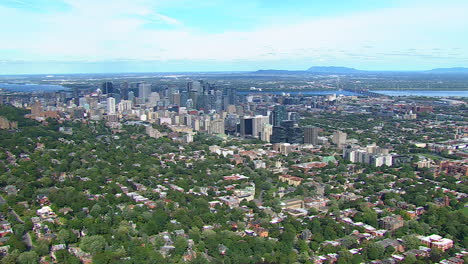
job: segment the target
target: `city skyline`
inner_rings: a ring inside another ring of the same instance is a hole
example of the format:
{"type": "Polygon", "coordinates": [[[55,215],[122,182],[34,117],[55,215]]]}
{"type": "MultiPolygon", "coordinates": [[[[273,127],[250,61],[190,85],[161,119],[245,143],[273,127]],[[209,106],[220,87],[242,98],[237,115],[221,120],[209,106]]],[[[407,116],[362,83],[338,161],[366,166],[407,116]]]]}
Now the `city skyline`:
{"type": "Polygon", "coordinates": [[[382,3],[366,0],[342,1],[335,0],[324,3],[265,1],[239,1],[235,3],[219,0],[206,1],[199,3],[192,1],[130,1],[126,0],[112,1],[66,0],[41,1],[27,0],[7,0],[0,3],[0,14],[5,25],[0,31],[6,41],[0,42],[0,73],[7,74],[64,73],[155,72],[212,71],[251,71],[262,69],[304,70],[311,66],[344,66],[367,70],[427,70],[432,68],[463,67],[468,65],[468,21],[464,19],[468,3],[458,0],[444,1],[394,1],[382,3]]]}

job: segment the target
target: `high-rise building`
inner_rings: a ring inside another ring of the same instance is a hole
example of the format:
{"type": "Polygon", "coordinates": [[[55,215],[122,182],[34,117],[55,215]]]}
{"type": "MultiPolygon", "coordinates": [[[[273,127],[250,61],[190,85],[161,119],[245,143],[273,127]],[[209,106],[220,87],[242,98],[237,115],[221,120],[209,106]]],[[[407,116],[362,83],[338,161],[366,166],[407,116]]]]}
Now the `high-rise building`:
{"type": "Polygon", "coordinates": [[[178,93],[175,93],[171,94],[170,101],[171,103],[176,105],[181,106],[181,94],[177,92],[178,93]]]}
{"type": "Polygon", "coordinates": [[[224,120],[222,119],[215,119],[210,122],[209,133],[212,134],[224,134],[225,132],[225,127],[224,120]]]}
{"type": "Polygon", "coordinates": [[[128,94],[128,100],[133,102],[135,98],[134,92],[133,91],[129,91],[128,94]]]}
{"type": "Polygon", "coordinates": [[[283,105],[277,105],[274,107],[273,114],[273,118],[272,122],[273,126],[280,126],[281,122],[285,120],[287,120],[287,114],[286,107],[283,105]]]}
{"type": "Polygon", "coordinates": [[[253,117],[249,116],[242,116],[240,120],[240,134],[242,137],[253,136],[253,117]]]}
{"type": "Polygon", "coordinates": [[[123,99],[128,99],[129,86],[128,82],[125,81],[121,84],[120,89],[120,93],[123,99]]]}
{"type": "Polygon", "coordinates": [[[271,138],[273,131],[273,126],[269,124],[265,124],[262,130],[261,136],[261,140],[265,142],[271,142],[271,138]]]}
{"type": "Polygon", "coordinates": [[[107,113],[108,115],[115,114],[116,106],[115,102],[115,98],[111,97],[108,97],[107,100],[107,113]]]}
{"type": "Polygon", "coordinates": [[[274,126],[273,129],[273,133],[271,138],[271,142],[274,143],[281,143],[302,144],[304,141],[304,132],[302,128],[297,125],[298,124],[291,120],[284,120],[286,121],[282,121],[280,126],[274,126]]]}
{"type": "Polygon", "coordinates": [[[132,110],[132,101],[130,100],[123,100],[119,102],[117,106],[118,112],[121,113],[127,112],[132,110]]]}
{"type": "Polygon", "coordinates": [[[113,83],[108,81],[109,82],[104,82],[101,87],[101,92],[104,94],[109,94],[114,93],[114,90],[113,83]]]}
{"type": "Polygon", "coordinates": [[[258,115],[254,117],[253,117],[252,136],[256,138],[260,138],[264,126],[269,123],[269,118],[268,116],[264,116],[258,115]]]}
{"type": "Polygon", "coordinates": [[[148,99],[151,92],[151,84],[145,83],[140,83],[138,89],[139,87],[139,98],[141,103],[145,103],[148,99]]]}
{"type": "Polygon", "coordinates": [[[159,93],[155,92],[154,92],[150,93],[150,94],[148,98],[148,105],[151,107],[153,107],[157,105],[160,100],[160,96],[159,93]]]}
{"type": "Polygon", "coordinates": [[[347,136],[347,134],[343,132],[339,131],[337,131],[333,133],[333,135],[332,142],[338,146],[338,148],[343,148],[346,142],[347,136]]]}
{"type": "Polygon", "coordinates": [[[307,126],[305,127],[304,128],[304,144],[307,144],[318,145],[318,137],[320,129],[320,128],[312,126],[307,126]]]}

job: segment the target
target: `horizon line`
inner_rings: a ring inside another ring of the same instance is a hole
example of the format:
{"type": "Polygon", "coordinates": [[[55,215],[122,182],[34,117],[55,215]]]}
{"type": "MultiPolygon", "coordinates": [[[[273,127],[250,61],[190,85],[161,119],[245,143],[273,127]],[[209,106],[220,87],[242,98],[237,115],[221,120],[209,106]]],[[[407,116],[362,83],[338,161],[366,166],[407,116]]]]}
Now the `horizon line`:
{"type": "Polygon", "coordinates": [[[440,69],[444,70],[457,69],[466,69],[467,72],[438,72],[441,73],[468,73],[468,68],[468,67],[451,67],[435,68],[423,70],[361,70],[356,68],[344,66],[313,66],[309,68],[315,67],[328,68],[346,68],[358,71],[356,72],[316,72],[307,70],[296,70],[274,69],[268,69],[246,70],[242,71],[238,70],[210,71],[158,71],[124,72],[80,72],[58,73],[30,73],[0,74],[1,77],[12,76],[20,76],[53,75],[96,75],[100,74],[104,75],[121,74],[176,74],[213,73],[255,73],[259,71],[274,71],[315,73],[328,74],[344,74],[367,73],[383,73],[387,72],[416,73],[426,73],[431,71],[440,69]]]}

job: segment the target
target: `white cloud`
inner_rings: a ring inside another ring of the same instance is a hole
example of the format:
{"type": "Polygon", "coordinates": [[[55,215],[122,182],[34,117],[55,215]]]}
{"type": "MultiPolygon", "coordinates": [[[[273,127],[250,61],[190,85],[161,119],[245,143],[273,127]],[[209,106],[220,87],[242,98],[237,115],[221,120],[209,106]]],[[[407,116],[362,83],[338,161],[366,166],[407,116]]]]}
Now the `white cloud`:
{"type": "Polygon", "coordinates": [[[346,16],[323,18],[311,18],[296,24],[270,25],[244,32],[230,31],[218,34],[206,33],[191,27],[186,23],[158,12],[158,3],[150,0],[63,0],[72,7],[71,11],[53,13],[47,16],[39,14],[26,14],[22,10],[0,7],[0,16],[10,21],[10,26],[19,29],[2,32],[4,41],[0,42],[0,50],[15,49],[23,53],[25,57],[11,59],[96,60],[128,59],[133,60],[217,60],[221,61],[244,60],[314,59],[319,61],[336,60],[368,60],[400,58],[415,56],[437,59],[443,57],[464,59],[468,58],[468,21],[466,17],[467,4],[451,5],[447,3],[423,7],[413,6],[351,14],[346,16]],[[144,26],[154,22],[173,26],[168,29],[159,29],[144,26]],[[18,21],[25,18],[30,18],[26,21],[18,21]],[[27,33],[28,27],[33,29],[27,33]]]}
{"type": "Polygon", "coordinates": [[[153,14],[153,16],[156,21],[160,21],[164,23],[170,25],[172,25],[179,26],[184,24],[180,21],[176,19],[172,18],[171,17],[156,13],[157,14],[153,14]]]}

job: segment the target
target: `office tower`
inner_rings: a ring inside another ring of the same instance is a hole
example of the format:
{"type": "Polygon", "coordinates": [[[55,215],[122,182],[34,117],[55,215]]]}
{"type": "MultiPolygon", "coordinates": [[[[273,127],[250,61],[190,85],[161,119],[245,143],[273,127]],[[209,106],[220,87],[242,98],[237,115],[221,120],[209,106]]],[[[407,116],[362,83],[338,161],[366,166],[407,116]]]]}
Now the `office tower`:
{"type": "Polygon", "coordinates": [[[287,114],[286,107],[283,105],[277,105],[274,107],[273,114],[273,121],[272,119],[273,126],[280,126],[280,125],[283,120],[287,120],[287,114]]]}
{"type": "Polygon", "coordinates": [[[271,138],[271,142],[274,143],[281,143],[302,144],[304,141],[304,132],[302,128],[298,127],[297,123],[291,120],[284,120],[286,121],[282,121],[280,126],[274,126],[273,129],[273,133],[271,138]]]}
{"type": "Polygon", "coordinates": [[[200,93],[202,92],[202,81],[189,81],[187,84],[187,92],[191,92],[200,93]]]}
{"type": "Polygon", "coordinates": [[[260,139],[265,142],[271,142],[271,138],[273,131],[273,126],[269,124],[265,124],[263,127],[260,139]]]}
{"type": "Polygon", "coordinates": [[[107,114],[115,114],[116,105],[115,102],[115,98],[111,97],[107,98],[107,114]]]}
{"type": "Polygon", "coordinates": [[[225,124],[223,119],[215,119],[210,122],[209,133],[212,134],[224,134],[225,132],[225,124]]]}
{"type": "Polygon", "coordinates": [[[190,81],[188,83],[187,81],[186,91],[189,92],[193,90],[193,83],[194,82],[190,81]]]}
{"type": "Polygon", "coordinates": [[[138,85],[139,97],[141,103],[145,103],[148,99],[151,92],[151,84],[146,83],[142,83],[138,85]]]}
{"type": "Polygon", "coordinates": [[[114,93],[114,89],[113,84],[112,82],[105,82],[102,84],[101,91],[104,94],[109,94],[114,93]]]}
{"type": "Polygon", "coordinates": [[[118,112],[121,113],[128,112],[132,110],[132,101],[130,100],[122,100],[122,101],[118,103],[117,108],[118,112]]]}
{"type": "Polygon", "coordinates": [[[226,109],[229,105],[233,105],[237,104],[237,89],[235,88],[224,88],[223,91],[223,97],[224,109],[226,109]]]}
{"type": "Polygon", "coordinates": [[[171,103],[176,105],[181,106],[181,94],[177,92],[178,93],[174,93],[170,95],[170,101],[171,103]]]}
{"type": "Polygon", "coordinates": [[[320,128],[311,126],[308,126],[304,127],[304,144],[307,144],[318,145],[318,136],[320,128]]]}
{"type": "Polygon", "coordinates": [[[181,91],[180,94],[180,106],[182,107],[186,107],[187,105],[187,101],[189,98],[189,93],[186,91],[181,91]]]}
{"type": "Polygon", "coordinates": [[[346,142],[347,136],[347,134],[343,132],[339,131],[337,131],[333,133],[333,135],[332,142],[338,146],[338,148],[343,148],[346,142]]]}
{"type": "Polygon", "coordinates": [[[212,109],[216,110],[218,113],[222,111],[223,109],[223,92],[220,90],[215,90],[214,93],[214,102],[212,106],[212,109]]]}
{"type": "Polygon", "coordinates": [[[150,94],[148,98],[148,105],[151,107],[153,107],[157,105],[160,100],[160,96],[159,93],[155,92],[154,92],[150,93],[150,94]]]}
{"type": "Polygon", "coordinates": [[[253,117],[252,136],[256,138],[258,138],[261,136],[261,132],[263,131],[264,124],[265,125],[269,123],[269,118],[268,116],[264,116],[258,115],[254,117],[253,117]]]}
{"type": "Polygon", "coordinates": [[[128,94],[128,100],[133,102],[135,98],[134,92],[133,91],[129,91],[128,94]]]}
{"type": "Polygon", "coordinates": [[[242,116],[240,120],[240,134],[242,137],[253,136],[253,117],[249,116],[242,116]]]}
{"type": "Polygon", "coordinates": [[[121,85],[120,89],[120,93],[122,97],[122,99],[127,100],[128,98],[129,89],[129,85],[128,82],[124,81],[121,85]]]}
{"type": "Polygon", "coordinates": [[[79,104],[79,89],[76,87],[74,87],[73,90],[73,101],[76,106],[80,105],[79,104]]]}

